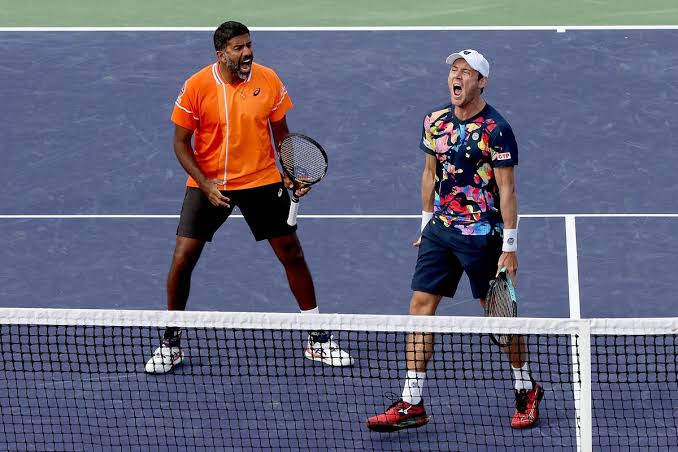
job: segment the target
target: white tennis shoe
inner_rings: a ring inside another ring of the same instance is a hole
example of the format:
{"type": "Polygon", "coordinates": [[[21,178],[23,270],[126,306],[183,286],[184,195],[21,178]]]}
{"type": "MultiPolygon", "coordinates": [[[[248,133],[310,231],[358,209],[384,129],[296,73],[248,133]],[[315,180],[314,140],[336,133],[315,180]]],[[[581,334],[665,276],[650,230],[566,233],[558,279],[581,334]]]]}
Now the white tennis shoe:
{"type": "Polygon", "coordinates": [[[183,361],[184,355],[180,347],[161,344],[161,346],[156,349],[153,356],[151,358],[146,364],[145,368],[145,372],[153,374],[161,374],[169,372],[183,361]]]}
{"type": "Polygon", "coordinates": [[[306,358],[314,361],[318,361],[331,366],[337,366],[341,367],[346,366],[352,366],[354,362],[353,358],[346,352],[342,350],[334,340],[332,336],[325,342],[316,342],[309,336],[304,354],[306,358]]]}

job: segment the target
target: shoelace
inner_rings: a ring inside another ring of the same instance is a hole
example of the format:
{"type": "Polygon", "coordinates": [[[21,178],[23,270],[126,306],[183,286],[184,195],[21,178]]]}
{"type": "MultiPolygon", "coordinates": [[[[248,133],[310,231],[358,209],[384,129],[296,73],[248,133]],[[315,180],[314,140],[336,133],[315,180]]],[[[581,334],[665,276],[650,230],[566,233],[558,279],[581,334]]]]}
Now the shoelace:
{"type": "Polygon", "coordinates": [[[335,344],[330,338],[328,349],[332,352],[336,351],[340,351],[340,349],[337,344],[335,344]]]}
{"type": "Polygon", "coordinates": [[[516,407],[517,411],[521,413],[525,413],[527,410],[528,397],[528,393],[525,389],[521,389],[523,390],[516,391],[516,407]]]}
{"type": "Polygon", "coordinates": [[[331,353],[341,351],[340,347],[331,339],[326,342],[312,342],[312,347],[323,352],[328,351],[331,353]]]}
{"type": "Polygon", "coordinates": [[[384,393],[384,397],[391,401],[391,405],[385,410],[387,411],[392,408],[396,407],[398,404],[403,403],[403,401],[397,394],[390,392],[384,393]]]}
{"type": "Polygon", "coordinates": [[[162,343],[161,345],[156,351],[154,355],[158,357],[162,357],[166,356],[170,357],[174,354],[176,354],[171,351],[173,347],[162,343]],[[162,350],[167,348],[167,351],[162,350]]]}

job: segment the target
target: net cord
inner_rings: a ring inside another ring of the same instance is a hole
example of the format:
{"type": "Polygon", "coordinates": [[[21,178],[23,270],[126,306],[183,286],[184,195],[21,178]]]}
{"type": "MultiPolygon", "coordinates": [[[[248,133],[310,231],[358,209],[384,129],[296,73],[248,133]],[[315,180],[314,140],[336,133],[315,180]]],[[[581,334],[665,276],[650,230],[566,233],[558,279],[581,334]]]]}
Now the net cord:
{"type": "Polygon", "coordinates": [[[311,316],[295,313],[184,311],[78,309],[0,308],[0,324],[111,326],[163,327],[170,325],[181,327],[296,330],[317,329],[357,331],[389,331],[398,332],[425,331],[435,333],[495,333],[518,334],[580,334],[583,326],[588,326],[591,335],[657,335],[678,334],[678,318],[604,319],[532,318],[528,317],[506,318],[447,316],[373,315],[357,314],[320,314],[311,316]]]}

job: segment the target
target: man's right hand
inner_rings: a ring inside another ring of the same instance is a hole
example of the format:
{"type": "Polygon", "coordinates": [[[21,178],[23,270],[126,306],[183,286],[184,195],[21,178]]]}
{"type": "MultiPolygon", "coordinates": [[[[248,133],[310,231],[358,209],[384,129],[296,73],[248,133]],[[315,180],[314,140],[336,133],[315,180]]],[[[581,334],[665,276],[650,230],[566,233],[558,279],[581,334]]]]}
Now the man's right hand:
{"type": "Polygon", "coordinates": [[[422,210],[421,225],[421,232],[418,238],[413,244],[414,247],[418,247],[421,245],[422,235],[424,230],[429,223],[433,217],[433,213],[432,210],[422,210]]]}
{"type": "Polygon", "coordinates": [[[223,207],[230,208],[230,199],[222,194],[218,188],[218,185],[222,184],[222,181],[215,179],[209,179],[200,184],[200,188],[213,206],[219,207],[223,207]]]}

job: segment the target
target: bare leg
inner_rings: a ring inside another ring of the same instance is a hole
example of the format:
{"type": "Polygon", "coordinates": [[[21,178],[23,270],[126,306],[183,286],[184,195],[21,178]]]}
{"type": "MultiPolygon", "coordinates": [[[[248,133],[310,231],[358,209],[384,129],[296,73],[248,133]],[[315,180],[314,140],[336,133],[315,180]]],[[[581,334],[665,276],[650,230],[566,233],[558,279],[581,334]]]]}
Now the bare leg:
{"type": "MultiPolygon", "coordinates": [[[[198,261],[205,243],[204,241],[185,237],[177,236],[175,249],[170,269],[167,280],[167,302],[168,310],[185,310],[190,290],[192,272],[198,261]]],[[[174,346],[179,346],[181,333],[177,327],[169,326],[165,330],[163,338],[166,344],[174,346]]]]}
{"type": "MultiPolygon", "coordinates": [[[[520,335],[513,336],[511,344],[509,346],[501,347],[502,352],[507,355],[514,375],[516,389],[526,388],[531,390],[532,384],[532,380],[529,371],[529,366],[525,366],[528,355],[524,337],[520,335]]],[[[484,308],[486,303],[486,299],[480,299],[480,305],[484,308]]]]}
{"type": "MultiPolygon", "coordinates": [[[[432,333],[413,332],[408,335],[407,340],[406,352],[407,360],[407,370],[425,373],[428,361],[432,358],[434,338],[432,333]]],[[[418,291],[414,291],[411,301],[410,310],[410,315],[434,315],[443,296],[418,291]]]]}
{"type": "Polygon", "coordinates": [[[518,368],[522,367],[525,363],[527,358],[527,354],[524,337],[522,336],[514,336],[510,345],[501,349],[508,355],[510,361],[513,368],[518,368]]]}
{"type": "MultiPolygon", "coordinates": [[[[522,367],[525,363],[527,358],[527,352],[524,337],[522,336],[514,336],[510,345],[506,347],[502,347],[502,351],[508,356],[512,367],[514,368],[518,368],[522,367]]],[[[482,307],[485,309],[486,301],[483,297],[479,300],[482,307]]]]}
{"type": "Polygon", "coordinates": [[[167,281],[167,300],[168,310],[184,310],[186,306],[190,290],[191,278],[192,272],[196,265],[203,249],[205,242],[201,240],[177,236],[176,241],[176,245],[167,281]]]}
{"type": "Polygon", "coordinates": [[[284,236],[268,239],[274,252],[284,267],[290,288],[297,301],[299,308],[304,311],[310,310],[317,307],[314,286],[312,278],[304,257],[303,250],[296,234],[296,233],[284,236]]]}
{"type": "MultiPolygon", "coordinates": [[[[299,307],[303,311],[314,310],[317,306],[313,281],[304,257],[303,251],[296,233],[284,236],[268,239],[279,261],[283,264],[291,291],[296,299],[299,307]]],[[[306,358],[334,366],[349,366],[353,364],[353,360],[349,354],[340,349],[334,341],[330,332],[323,330],[313,330],[309,331],[308,343],[305,352],[306,358]]]]}

